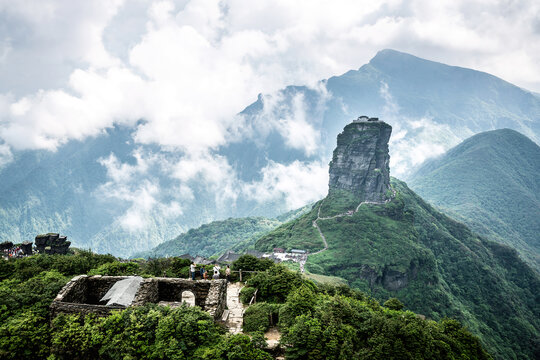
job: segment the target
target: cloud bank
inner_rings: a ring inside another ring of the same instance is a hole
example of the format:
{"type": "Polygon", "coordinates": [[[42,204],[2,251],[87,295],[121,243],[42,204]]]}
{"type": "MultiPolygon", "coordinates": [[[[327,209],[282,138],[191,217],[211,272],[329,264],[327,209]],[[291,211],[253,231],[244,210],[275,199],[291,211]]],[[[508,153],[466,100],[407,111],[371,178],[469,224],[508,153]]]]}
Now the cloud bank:
{"type": "MultiPolygon", "coordinates": [[[[306,115],[306,104],[301,95],[295,97],[289,114],[275,108],[279,102],[277,90],[289,84],[305,84],[324,94],[318,80],[356,68],[365,63],[381,48],[393,48],[438,61],[487,71],[526,88],[540,93],[540,3],[532,0],[507,1],[463,0],[364,1],[352,0],[324,1],[302,0],[297,1],[181,0],[177,1],[109,0],[83,1],[61,0],[0,0],[0,165],[9,161],[14,151],[29,149],[56,150],[67,141],[99,135],[106,129],[119,124],[134,127],[134,142],[145,149],[144,145],[157,145],[165,153],[159,160],[160,168],[179,183],[182,193],[190,194],[189,181],[194,178],[202,179],[213,189],[217,189],[222,202],[233,201],[241,194],[259,194],[262,200],[285,196],[289,207],[300,206],[321,196],[326,184],[326,167],[319,158],[311,162],[286,164],[270,163],[262,170],[260,180],[238,186],[234,168],[215,150],[243,137],[254,136],[243,127],[239,112],[263,93],[266,132],[279,132],[287,147],[315,157],[319,152],[320,134],[315,121],[306,115]]],[[[396,150],[392,158],[397,174],[423,160],[426,154],[440,153],[442,149],[430,141],[435,136],[449,136],[444,126],[436,125],[427,119],[410,119],[405,125],[394,124],[393,146],[396,150]],[[408,131],[420,134],[416,143],[404,142],[403,137],[408,131]],[[412,154],[406,158],[398,154],[412,154]]],[[[111,196],[134,203],[125,224],[137,224],[146,212],[159,206],[159,183],[141,181],[139,187],[130,187],[129,177],[147,172],[145,160],[151,154],[140,154],[135,168],[124,166],[111,157],[101,161],[108,170],[110,184],[122,185],[127,191],[111,191],[111,196]]],[[[170,200],[171,207],[179,214],[182,208],[177,200],[170,200]]],[[[386,109],[390,123],[394,108],[386,109]]]]}

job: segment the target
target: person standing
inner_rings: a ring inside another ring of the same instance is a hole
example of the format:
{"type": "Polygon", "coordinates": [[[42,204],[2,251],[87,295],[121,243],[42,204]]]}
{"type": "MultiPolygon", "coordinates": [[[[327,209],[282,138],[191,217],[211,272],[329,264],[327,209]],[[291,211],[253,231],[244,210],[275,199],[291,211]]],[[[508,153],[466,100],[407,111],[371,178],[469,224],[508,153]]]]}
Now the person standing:
{"type": "Polygon", "coordinates": [[[190,267],[190,269],[192,280],[195,280],[195,275],[196,267],[195,263],[192,263],[190,267]]]}
{"type": "Polygon", "coordinates": [[[218,278],[219,280],[220,274],[220,266],[217,264],[215,264],[213,268],[213,279],[217,280],[218,278]]]}
{"type": "Polygon", "coordinates": [[[204,274],[206,271],[203,265],[201,265],[200,270],[200,274],[202,280],[204,276],[204,274]]]}
{"type": "Polygon", "coordinates": [[[228,282],[230,282],[230,274],[231,272],[230,267],[228,264],[225,272],[226,276],[227,283],[228,282]]]}

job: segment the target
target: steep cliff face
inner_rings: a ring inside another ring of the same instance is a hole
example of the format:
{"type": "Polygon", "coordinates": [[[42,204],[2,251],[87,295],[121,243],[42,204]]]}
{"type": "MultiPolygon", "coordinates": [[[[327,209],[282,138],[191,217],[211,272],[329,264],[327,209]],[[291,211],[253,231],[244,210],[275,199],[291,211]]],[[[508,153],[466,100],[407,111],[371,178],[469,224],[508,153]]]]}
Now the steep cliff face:
{"type": "Polygon", "coordinates": [[[380,121],[355,121],[344,128],[343,132],[338,135],[337,143],[330,166],[329,194],[336,190],[341,189],[353,192],[363,201],[383,201],[390,186],[389,169],[389,156],[388,143],[392,129],[387,123],[380,121]]]}

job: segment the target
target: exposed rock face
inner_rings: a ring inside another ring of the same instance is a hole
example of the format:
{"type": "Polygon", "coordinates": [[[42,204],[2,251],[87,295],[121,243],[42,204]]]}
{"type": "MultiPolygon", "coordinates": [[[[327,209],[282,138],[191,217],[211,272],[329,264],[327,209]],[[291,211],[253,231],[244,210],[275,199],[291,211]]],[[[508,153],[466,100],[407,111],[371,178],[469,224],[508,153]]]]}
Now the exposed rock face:
{"type": "Polygon", "coordinates": [[[69,251],[70,241],[67,241],[67,236],[61,236],[57,233],[49,233],[47,234],[37,235],[35,239],[36,248],[39,253],[56,254],[67,254],[69,251]]]}
{"type": "Polygon", "coordinates": [[[330,171],[329,192],[339,189],[347,190],[359,195],[362,201],[383,201],[390,187],[389,170],[389,156],[388,143],[392,129],[390,125],[372,118],[360,117],[352,123],[347,125],[337,139],[337,146],[333,153],[333,158],[330,164],[330,171]]]}

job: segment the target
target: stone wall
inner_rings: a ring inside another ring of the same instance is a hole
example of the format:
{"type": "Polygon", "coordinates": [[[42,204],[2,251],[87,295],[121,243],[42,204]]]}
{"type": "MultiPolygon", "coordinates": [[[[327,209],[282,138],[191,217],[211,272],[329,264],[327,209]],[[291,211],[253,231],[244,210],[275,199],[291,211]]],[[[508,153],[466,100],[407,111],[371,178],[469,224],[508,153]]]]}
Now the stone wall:
{"type": "MultiPolygon", "coordinates": [[[[226,306],[227,281],[223,279],[219,280],[207,280],[193,281],[188,279],[172,278],[149,278],[143,280],[139,288],[131,306],[139,306],[149,303],[157,303],[161,301],[170,302],[182,302],[182,292],[191,291],[195,297],[195,305],[210,313],[214,319],[220,318],[226,306]]],[[[111,310],[125,308],[121,306],[106,306],[98,302],[116,282],[128,278],[124,276],[95,276],[79,275],[70,280],[59,293],[50,306],[52,318],[61,313],[81,313],[85,314],[93,313],[101,317],[109,314],[111,310]]]]}
{"type": "Polygon", "coordinates": [[[227,281],[223,279],[219,280],[212,280],[209,290],[207,294],[204,308],[215,320],[220,319],[226,306],[227,300],[227,281]]]}

